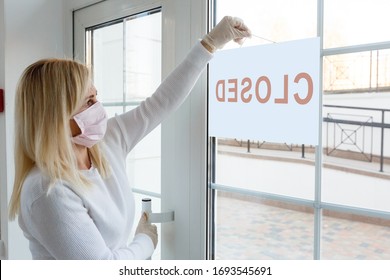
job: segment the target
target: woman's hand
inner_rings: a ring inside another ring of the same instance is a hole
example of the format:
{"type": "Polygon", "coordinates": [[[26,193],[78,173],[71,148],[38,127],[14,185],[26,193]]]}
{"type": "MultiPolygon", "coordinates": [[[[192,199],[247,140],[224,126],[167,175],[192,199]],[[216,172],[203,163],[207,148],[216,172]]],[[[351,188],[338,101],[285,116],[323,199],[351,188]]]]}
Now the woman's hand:
{"type": "Polygon", "coordinates": [[[243,44],[243,39],[247,37],[251,37],[251,32],[248,27],[244,24],[243,20],[237,17],[225,16],[209,33],[204,36],[201,42],[203,46],[211,52],[215,51],[222,48],[227,43],[232,40],[240,44],[243,44]]]}
{"type": "Polygon", "coordinates": [[[136,230],[135,234],[143,233],[144,234],[148,235],[151,239],[154,245],[154,248],[156,248],[158,241],[158,236],[157,229],[156,225],[153,225],[148,222],[148,217],[147,213],[144,212],[142,215],[137,227],[136,230]]]}

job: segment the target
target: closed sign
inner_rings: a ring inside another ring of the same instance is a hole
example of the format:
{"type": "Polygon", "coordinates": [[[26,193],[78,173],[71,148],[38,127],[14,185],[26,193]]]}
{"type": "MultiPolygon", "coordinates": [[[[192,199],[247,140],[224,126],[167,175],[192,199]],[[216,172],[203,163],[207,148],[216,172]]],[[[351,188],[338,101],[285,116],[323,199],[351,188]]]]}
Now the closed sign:
{"type": "Polygon", "coordinates": [[[320,100],[319,96],[320,38],[311,38],[302,40],[251,47],[246,47],[230,50],[218,51],[209,65],[209,135],[217,137],[258,140],[273,142],[318,145],[320,100]]]}

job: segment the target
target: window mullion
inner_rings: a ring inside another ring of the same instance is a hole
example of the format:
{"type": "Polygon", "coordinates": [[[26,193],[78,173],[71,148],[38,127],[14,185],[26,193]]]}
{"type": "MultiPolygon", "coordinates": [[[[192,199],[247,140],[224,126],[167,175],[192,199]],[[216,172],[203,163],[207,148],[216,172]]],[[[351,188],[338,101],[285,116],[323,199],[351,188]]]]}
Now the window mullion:
{"type": "Polygon", "coordinates": [[[123,105],[122,103],[123,113],[127,112],[126,111],[126,105],[127,85],[127,67],[126,69],[127,63],[127,39],[126,41],[127,35],[127,27],[126,29],[127,23],[126,25],[127,20],[125,19],[123,19],[123,105]]]}

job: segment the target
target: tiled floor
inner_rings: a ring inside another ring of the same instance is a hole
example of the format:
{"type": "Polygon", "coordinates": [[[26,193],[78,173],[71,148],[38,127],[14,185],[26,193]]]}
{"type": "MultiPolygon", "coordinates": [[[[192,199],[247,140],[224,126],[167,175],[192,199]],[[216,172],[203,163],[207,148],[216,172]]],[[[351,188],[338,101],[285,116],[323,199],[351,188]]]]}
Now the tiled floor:
{"type": "MultiPolygon", "coordinates": [[[[256,200],[223,195],[219,193],[217,201],[217,230],[216,259],[313,259],[314,237],[314,214],[303,211],[291,210],[292,208],[283,208],[256,200]]],[[[321,259],[347,259],[351,260],[364,259],[375,260],[379,259],[390,260],[390,221],[381,222],[375,221],[364,222],[360,219],[337,218],[324,214],[322,219],[321,236],[321,259]]],[[[344,182],[343,187],[357,186],[351,183],[351,174],[359,174],[357,178],[369,178],[367,182],[361,180],[357,184],[367,184],[377,189],[380,182],[384,190],[388,190],[385,195],[377,192],[374,196],[370,187],[365,194],[366,198],[378,203],[380,199],[386,205],[390,199],[388,195],[390,188],[390,165],[386,164],[384,168],[385,172],[378,172],[378,162],[365,162],[325,156],[323,160],[327,168],[338,169],[348,167],[348,170],[343,171],[347,177],[340,177],[340,182],[344,182]]],[[[244,166],[249,170],[247,160],[271,161],[276,158],[273,169],[279,168],[284,159],[295,160],[300,158],[300,153],[259,149],[253,149],[248,153],[246,147],[240,147],[221,145],[217,149],[228,156],[220,156],[220,161],[229,160],[229,166],[244,166]]],[[[241,184],[245,186],[263,184],[268,174],[258,166],[249,173],[227,170],[222,167],[219,171],[220,178],[218,183],[235,186],[241,184]],[[261,175],[251,176],[256,172],[261,175]]],[[[313,154],[306,154],[306,160],[313,160],[313,154]]],[[[280,179],[271,176],[272,184],[280,179]]],[[[292,185],[296,186],[297,182],[288,181],[292,185]]],[[[300,177],[301,185],[304,180],[300,177]]],[[[343,196],[342,192],[336,196],[343,196]]]]}
{"type": "MultiPolygon", "coordinates": [[[[216,259],[296,259],[300,260],[313,259],[314,225],[314,214],[271,206],[258,202],[253,202],[246,200],[223,196],[218,196],[217,203],[217,240],[216,259]]],[[[379,259],[390,260],[390,227],[331,217],[324,215],[322,223],[322,259],[348,259],[352,260],[363,259],[370,259],[375,260],[379,259]]]]}

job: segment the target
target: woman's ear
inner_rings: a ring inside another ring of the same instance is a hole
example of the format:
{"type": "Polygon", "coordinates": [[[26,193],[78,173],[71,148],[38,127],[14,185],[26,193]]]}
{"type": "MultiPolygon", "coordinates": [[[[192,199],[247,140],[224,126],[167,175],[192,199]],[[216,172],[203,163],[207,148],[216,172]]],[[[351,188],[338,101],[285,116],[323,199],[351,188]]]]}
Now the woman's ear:
{"type": "Polygon", "coordinates": [[[74,119],[73,118],[69,120],[70,124],[70,129],[72,137],[74,137],[81,134],[81,130],[74,119]]]}

